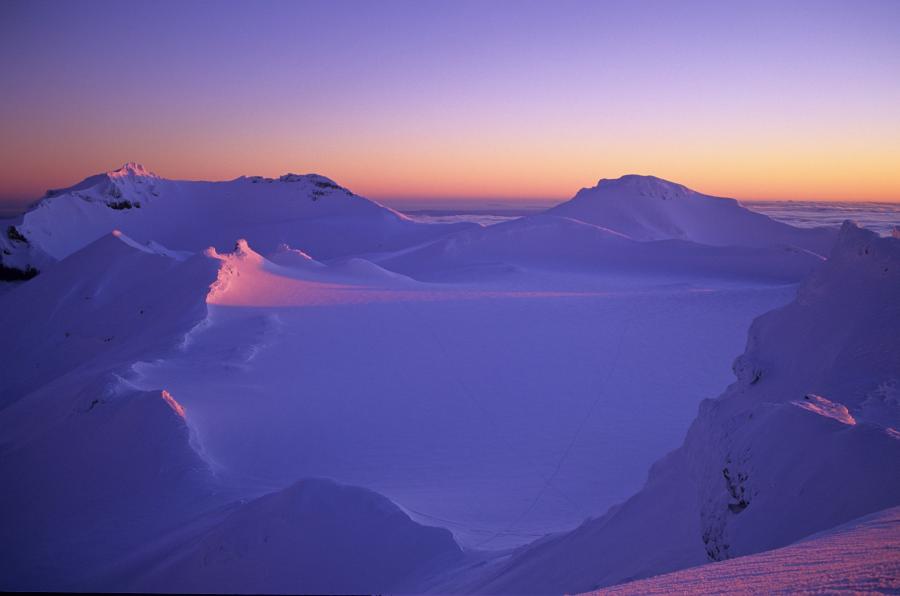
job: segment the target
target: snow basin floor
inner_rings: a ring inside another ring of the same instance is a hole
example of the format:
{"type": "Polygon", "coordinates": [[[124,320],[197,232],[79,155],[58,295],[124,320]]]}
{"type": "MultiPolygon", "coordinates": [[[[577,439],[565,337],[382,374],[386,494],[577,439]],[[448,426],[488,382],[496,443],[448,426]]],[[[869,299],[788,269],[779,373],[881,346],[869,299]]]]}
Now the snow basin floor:
{"type": "Polygon", "coordinates": [[[643,287],[606,292],[590,291],[577,294],[429,291],[423,300],[415,292],[338,304],[211,306],[208,321],[190,333],[182,350],[166,360],[135,364],[132,382],[143,387],[164,387],[186,408],[205,455],[234,490],[248,497],[279,489],[305,477],[325,477],[382,492],[422,523],[447,527],[464,547],[498,550],[523,544],[545,533],[566,530],[620,502],[642,486],[651,463],[680,443],[701,399],[715,396],[733,380],[730,363],[743,349],[751,319],[792,299],[795,287],[643,287]]]}

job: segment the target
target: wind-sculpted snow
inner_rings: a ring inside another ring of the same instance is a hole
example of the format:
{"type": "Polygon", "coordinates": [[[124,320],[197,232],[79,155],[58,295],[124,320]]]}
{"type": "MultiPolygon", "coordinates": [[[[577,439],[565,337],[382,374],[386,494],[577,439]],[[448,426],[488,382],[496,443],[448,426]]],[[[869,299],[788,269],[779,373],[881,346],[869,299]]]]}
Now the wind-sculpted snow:
{"type": "Polygon", "coordinates": [[[891,508],[821,533],[787,547],[717,563],[700,566],[674,573],[604,589],[599,594],[610,595],[711,594],[896,593],[900,590],[900,508],[891,508]]]}
{"type": "Polygon", "coordinates": [[[239,506],[201,536],[177,545],[167,545],[164,560],[152,570],[128,585],[129,589],[152,592],[253,593],[378,593],[410,590],[425,574],[453,564],[463,556],[448,530],[420,525],[413,521],[394,504],[382,496],[366,489],[340,485],[328,480],[308,479],[239,506]]]}
{"type": "Polygon", "coordinates": [[[718,399],[704,401],[682,447],[653,465],[645,489],[602,517],[586,523],[576,530],[522,549],[502,569],[494,571],[475,589],[493,592],[546,592],[581,591],[691,566],[781,547],[811,534],[900,503],[900,434],[896,429],[900,367],[900,240],[881,237],[846,223],[829,261],[802,285],[794,302],[758,318],[751,327],[746,352],[734,362],[737,381],[718,399]],[[814,401],[814,407],[797,407],[797,401],[814,401]]]}

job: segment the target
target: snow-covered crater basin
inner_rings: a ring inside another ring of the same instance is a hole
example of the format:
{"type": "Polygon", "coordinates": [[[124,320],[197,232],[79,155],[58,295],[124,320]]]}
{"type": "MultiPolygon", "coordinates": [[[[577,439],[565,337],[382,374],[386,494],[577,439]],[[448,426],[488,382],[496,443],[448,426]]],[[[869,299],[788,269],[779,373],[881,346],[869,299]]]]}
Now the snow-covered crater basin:
{"type": "Polygon", "coordinates": [[[134,384],[165,388],[184,406],[204,452],[236,495],[254,496],[286,486],[303,477],[326,477],[382,492],[424,524],[448,527],[463,546],[492,549],[521,545],[544,533],[565,530],[627,498],[641,486],[651,463],[680,443],[701,399],[717,395],[732,379],[731,362],[744,348],[747,327],[755,316],[791,300],[795,287],[710,284],[676,284],[644,279],[611,284],[595,279],[566,279],[565,291],[553,290],[421,284],[400,290],[356,286],[344,289],[273,277],[258,294],[240,295],[236,303],[210,304],[210,319],[190,333],[182,350],[166,360],[135,365],[134,384]]]}

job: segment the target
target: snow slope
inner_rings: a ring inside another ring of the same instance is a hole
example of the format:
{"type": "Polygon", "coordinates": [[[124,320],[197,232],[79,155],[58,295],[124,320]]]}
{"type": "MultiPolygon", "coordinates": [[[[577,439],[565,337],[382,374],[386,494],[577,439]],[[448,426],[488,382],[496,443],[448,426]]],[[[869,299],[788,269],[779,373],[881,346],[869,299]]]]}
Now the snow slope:
{"type": "Polygon", "coordinates": [[[323,176],[287,174],[279,178],[243,177],[227,182],[176,181],[160,178],[139,164],[129,163],[117,170],[93,176],[69,188],[51,191],[14,225],[13,239],[7,233],[0,243],[5,251],[3,259],[20,268],[29,265],[40,267],[50,259],[59,260],[117,228],[141,243],[155,241],[172,249],[199,252],[211,245],[221,250],[229,248],[237,238],[247,238],[263,253],[274,251],[282,242],[297,247],[321,259],[360,253],[401,248],[467,227],[471,224],[431,225],[417,223],[394,211],[356,195],[323,176]]]}
{"type": "Polygon", "coordinates": [[[548,210],[546,214],[575,219],[607,228],[638,240],[680,239],[716,246],[741,246],[766,247],[783,245],[801,248],[823,255],[828,254],[837,232],[832,228],[798,229],[742,207],[736,200],[701,194],[684,186],[651,176],[627,175],[617,179],[601,179],[595,187],[580,190],[571,200],[548,210]]]}
{"type": "Polygon", "coordinates": [[[828,262],[802,285],[794,302],[758,318],[751,326],[747,348],[734,367],[737,379],[719,399],[704,401],[682,447],[653,465],[646,486],[632,498],[572,532],[553,537],[521,550],[499,569],[493,570],[474,589],[491,592],[545,592],[582,591],[682,568],[781,547],[816,532],[900,503],[900,434],[896,430],[900,412],[900,333],[900,239],[884,238],[846,223],[828,262]]]}
{"type": "Polygon", "coordinates": [[[152,246],[140,245],[116,230],[72,255],[62,264],[52,266],[42,275],[3,295],[0,311],[0,327],[16,348],[6,352],[0,362],[0,409],[51,382],[82,366],[94,367],[96,371],[111,370],[138,357],[152,354],[179,340],[182,333],[206,317],[206,294],[218,271],[217,263],[201,255],[189,258],[152,246]]]}
{"type": "Polygon", "coordinates": [[[806,593],[900,593],[900,508],[891,508],[853,521],[783,548],[697,567],[661,576],[608,588],[596,593],[613,595],[638,594],[645,595],[668,594],[771,594],[806,593]]]}

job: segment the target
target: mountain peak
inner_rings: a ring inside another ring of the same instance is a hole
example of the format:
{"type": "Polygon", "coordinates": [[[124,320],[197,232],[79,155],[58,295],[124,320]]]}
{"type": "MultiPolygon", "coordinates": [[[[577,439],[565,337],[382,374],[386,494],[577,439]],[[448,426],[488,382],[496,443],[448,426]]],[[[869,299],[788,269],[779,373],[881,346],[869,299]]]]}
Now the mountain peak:
{"type": "Polygon", "coordinates": [[[654,176],[630,174],[614,179],[600,179],[595,188],[603,190],[619,190],[632,192],[647,196],[651,196],[663,198],[671,198],[677,196],[686,196],[698,193],[683,185],[662,179],[654,176]]]}
{"type": "Polygon", "coordinates": [[[159,178],[156,174],[146,168],[142,164],[135,162],[128,162],[116,170],[107,172],[107,176],[113,178],[136,177],[134,176],[159,178]]]}

